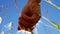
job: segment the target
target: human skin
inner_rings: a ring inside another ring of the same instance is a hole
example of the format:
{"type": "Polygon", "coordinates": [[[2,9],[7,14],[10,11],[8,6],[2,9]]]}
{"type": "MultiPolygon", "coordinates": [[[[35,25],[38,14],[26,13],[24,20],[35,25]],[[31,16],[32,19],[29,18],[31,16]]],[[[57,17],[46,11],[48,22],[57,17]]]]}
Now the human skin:
{"type": "Polygon", "coordinates": [[[40,4],[41,2],[41,0],[28,0],[28,2],[24,8],[23,9],[21,16],[19,17],[19,21],[18,25],[19,23],[18,30],[24,29],[22,30],[31,31],[35,28],[32,26],[35,26],[37,24],[41,17],[40,6],[39,2],[40,4]]]}

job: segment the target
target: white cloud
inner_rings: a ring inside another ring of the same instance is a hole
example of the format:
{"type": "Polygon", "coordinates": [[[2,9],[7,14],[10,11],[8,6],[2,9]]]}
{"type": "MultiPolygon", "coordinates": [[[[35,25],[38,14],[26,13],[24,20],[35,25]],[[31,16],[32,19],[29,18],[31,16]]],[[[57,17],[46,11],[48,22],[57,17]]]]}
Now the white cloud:
{"type": "Polygon", "coordinates": [[[7,24],[3,26],[9,30],[11,30],[13,26],[12,22],[11,22],[8,24],[7,24]]]}
{"type": "Polygon", "coordinates": [[[8,26],[9,29],[11,29],[13,24],[12,23],[11,21],[8,26]]]}

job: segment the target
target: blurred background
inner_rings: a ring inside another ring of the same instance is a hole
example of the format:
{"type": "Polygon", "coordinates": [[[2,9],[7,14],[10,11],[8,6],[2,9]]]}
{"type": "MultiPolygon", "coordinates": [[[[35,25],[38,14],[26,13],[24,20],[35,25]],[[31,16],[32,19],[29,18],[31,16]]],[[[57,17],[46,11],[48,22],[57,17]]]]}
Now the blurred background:
{"type": "MultiPolygon", "coordinates": [[[[26,5],[26,3],[28,2],[28,0],[0,0],[0,34],[28,34],[25,31],[19,31],[17,29],[18,28],[18,20],[25,5],[26,5]]],[[[42,14],[42,16],[44,16],[45,18],[41,18],[38,23],[36,24],[35,29],[33,30],[33,33],[35,33],[35,34],[60,34],[60,31],[59,28],[56,28],[57,26],[55,27],[53,24],[51,24],[51,22],[49,21],[48,20],[50,20],[57,24],[60,25],[60,0],[42,0],[40,4],[41,5],[41,8],[40,9],[41,9],[41,14],[42,14]],[[47,20],[47,19],[49,19],[47,20]],[[46,19],[45,19],[46,18],[46,19]]]]}

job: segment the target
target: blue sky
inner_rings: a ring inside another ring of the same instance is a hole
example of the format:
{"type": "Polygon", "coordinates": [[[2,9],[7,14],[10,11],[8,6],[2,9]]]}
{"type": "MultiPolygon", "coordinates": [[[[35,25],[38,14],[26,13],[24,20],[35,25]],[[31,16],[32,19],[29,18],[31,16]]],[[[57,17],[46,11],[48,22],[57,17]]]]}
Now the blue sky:
{"type": "MultiPolygon", "coordinates": [[[[0,0],[0,5],[2,8],[2,10],[0,12],[0,17],[2,17],[2,23],[0,25],[0,34],[1,34],[1,33],[3,30],[5,34],[8,34],[10,32],[12,34],[19,34],[17,29],[18,25],[18,19],[20,16],[23,8],[26,4],[28,0],[17,0],[18,6],[18,10],[16,7],[14,3],[14,0],[0,0]],[[8,25],[11,21],[13,24],[13,30],[9,30],[8,27],[8,25]],[[5,7],[7,3],[8,7],[7,5],[8,8],[6,12],[5,10],[5,7]],[[7,12],[6,13],[6,14],[3,13],[7,12]],[[6,25],[6,27],[3,26],[6,25]],[[2,28],[3,28],[3,29],[2,30],[2,28]]],[[[42,1],[40,5],[41,5],[41,12],[42,16],[44,16],[50,20],[51,20],[60,25],[59,21],[60,23],[60,10],[53,6],[43,0],[42,1]],[[48,10],[48,15],[47,13],[48,10]]],[[[48,33],[53,34],[60,34],[60,31],[58,30],[51,24],[47,21],[42,18],[41,18],[40,22],[38,22],[37,26],[36,24],[37,32],[36,30],[37,34],[50,34],[48,33]],[[48,25],[49,25],[49,26],[48,27],[48,25]]],[[[60,0],[50,0],[57,5],[59,5],[60,4],[60,0]]],[[[21,32],[19,33],[21,34],[21,32]]],[[[34,30],[33,29],[33,31],[34,31],[34,30]]],[[[24,34],[25,34],[25,33],[24,32],[24,34]]]]}

